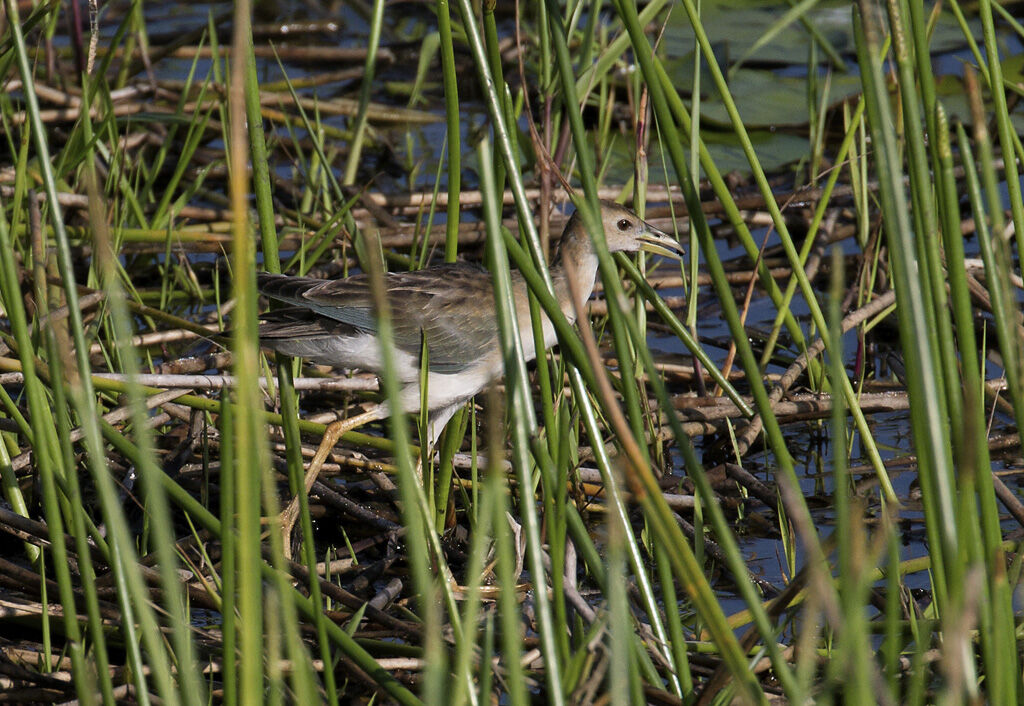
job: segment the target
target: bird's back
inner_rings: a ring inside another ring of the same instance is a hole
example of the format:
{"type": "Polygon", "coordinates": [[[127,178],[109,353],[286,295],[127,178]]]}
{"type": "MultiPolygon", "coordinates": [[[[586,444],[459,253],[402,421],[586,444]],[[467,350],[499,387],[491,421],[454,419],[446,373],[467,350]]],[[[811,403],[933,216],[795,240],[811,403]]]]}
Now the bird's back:
{"type": "MultiPolygon", "coordinates": [[[[432,372],[454,374],[464,371],[498,350],[491,278],[485,269],[465,263],[451,263],[413,272],[387,273],[385,284],[391,310],[394,341],[403,379],[409,368],[419,371],[421,346],[426,342],[429,368],[432,372]]],[[[291,355],[300,356],[323,364],[381,372],[381,361],[376,345],[378,326],[368,275],[362,274],[339,280],[321,280],[280,275],[258,274],[259,290],[269,297],[290,304],[289,308],[263,315],[259,336],[269,348],[291,355]]]]}

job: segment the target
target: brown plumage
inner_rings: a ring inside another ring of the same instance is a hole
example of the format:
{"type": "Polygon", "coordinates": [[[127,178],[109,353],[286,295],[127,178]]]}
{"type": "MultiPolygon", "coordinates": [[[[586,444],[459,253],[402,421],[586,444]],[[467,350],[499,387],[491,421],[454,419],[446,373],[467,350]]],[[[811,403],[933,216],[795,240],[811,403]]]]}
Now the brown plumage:
{"type": "MultiPolygon", "coordinates": [[[[385,285],[392,312],[397,373],[402,384],[401,411],[412,412],[420,410],[420,351],[425,339],[428,355],[427,406],[430,413],[431,436],[433,440],[454,412],[493,379],[503,375],[491,274],[479,266],[454,262],[417,271],[385,274],[385,285]]],[[[259,329],[262,344],[274,350],[336,367],[361,369],[380,373],[382,367],[369,280],[365,274],[329,281],[260,273],[257,283],[262,294],[293,306],[265,315],[259,329]]],[[[597,258],[579,212],[571,217],[563,233],[560,250],[551,270],[556,296],[570,322],[575,320],[575,308],[570,296],[569,271],[575,273],[575,287],[584,302],[593,291],[597,269],[597,258]],[[566,270],[565,260],[571,260],[573,267],[566,270]]],[[[679,259],[683,248],[667,234],[657,230],[620,205],[606,201],[600,204],[608,250],[632,252],[643,249],[679,259]]],[[[518,272],[512,272],[513,293],[526,357],[531,361],[537,354],[531,327],[526,283],[518,272]]],[[[553,325],[544,317],[542,351],[556,343],[553,325]]],[[[372,418],[383,418],[390,413],[384,404],[372,418]]]]}

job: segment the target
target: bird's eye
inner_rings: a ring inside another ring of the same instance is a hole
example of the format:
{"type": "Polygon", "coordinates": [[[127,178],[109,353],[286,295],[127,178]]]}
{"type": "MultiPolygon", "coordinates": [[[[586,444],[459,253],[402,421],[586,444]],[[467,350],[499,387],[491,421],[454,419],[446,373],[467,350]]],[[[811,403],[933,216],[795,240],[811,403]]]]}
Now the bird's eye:
{"type": "Polygon", "coordinates": [[[631,227],[631,223],[628,219],[624,218],[617,221],[617,226],[620,231],[625,231],[631,227]]]}

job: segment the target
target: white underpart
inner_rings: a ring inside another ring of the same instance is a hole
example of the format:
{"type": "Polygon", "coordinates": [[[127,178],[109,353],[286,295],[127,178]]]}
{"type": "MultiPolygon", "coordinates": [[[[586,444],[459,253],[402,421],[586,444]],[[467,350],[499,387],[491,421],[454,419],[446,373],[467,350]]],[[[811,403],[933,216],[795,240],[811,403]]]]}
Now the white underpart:
{"type": "MultiPolygon", "coordinates": [[[[431,410],[428,434],[432,445],[453,414],[467,401],[494,380],[503,376],[504,368],[500,351],[495,350],[458,373],[449,374],[431,371],[427,375],[427,408],[431,410]]],[[[298,338],[289,343],[276,341],[275,348],[287,354],[326,364],[345,359],[348,368],[372,371],[381,374],[384,367],[379,338],[371,334],[364,333],[354,336],[326,336],[308,339],[298,338]]],[[[421,410],[420,388],[420,360],[405,350],[394,349],[393,354],[396,375],[402,386],[399,398],[400,407],[404,413],[417,413],[421,410]]],[[[538,351],[534,344],[531,317],[524,293],[516,315],[523,346],[524,356],[529,362],[558,342],[553,323],[542,313],[543,348],[538,351]]],[[[598,268],[596,256],[591,255],[576,264],[577,294],[584,305],[592,292],[598,268]]],[[[556,279],[556,296],[562,303],[562,310],[571,324],[576,321],[576,309],[571,299],[565,278],[556,279]]],[[[382,403],[381,418],[389,415],[389,405],[382,403]]]]}

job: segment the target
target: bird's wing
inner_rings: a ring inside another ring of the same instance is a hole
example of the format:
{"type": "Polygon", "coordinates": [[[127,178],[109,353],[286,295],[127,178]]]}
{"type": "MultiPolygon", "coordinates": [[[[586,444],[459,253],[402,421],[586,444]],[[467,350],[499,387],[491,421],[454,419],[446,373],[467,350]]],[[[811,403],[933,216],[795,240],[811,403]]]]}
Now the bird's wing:
{"type": "MultiPolygon", "coordinates": [[[[418,358],[424,338],[427,345],[429,368],[436,373],[458,373],[492,352],[498,343],[491,280],[486,270],[466,263],[452,263],[414,272],[387,273],[385,280],[392,311],[393,334],[396,347],[418,358]]],[[[299,278],[260,277],[260,289],[267,295],[294,305],[305,307],[319,315],[375,335],[379,331],[368,276],[362,274],[344,279],[327,281],[299,278]]]]}
{"type": "Polygon", "coordinates": [[[260,314],[259,337],[266,342],[310,338],[319,338],[333,336],[352,336],[361,333],[359,329],[339,321],[318,315],[307,307],[287,307],[260,314]]]}

